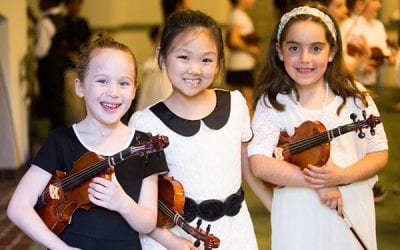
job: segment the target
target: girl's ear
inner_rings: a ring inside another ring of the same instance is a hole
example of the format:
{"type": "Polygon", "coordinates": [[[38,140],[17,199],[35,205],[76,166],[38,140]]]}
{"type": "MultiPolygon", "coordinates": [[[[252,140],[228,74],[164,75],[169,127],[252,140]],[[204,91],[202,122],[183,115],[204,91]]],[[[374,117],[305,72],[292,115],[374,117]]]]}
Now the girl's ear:
{"type": "Polygon", "coordinates": [[[160,51],[160,47],[159,46],[156,48],[156,52],[157,64],[158,62],[160,66],[163,71],[166,67],[165,68],[164,58],[161,57],[161,59],[160,56],[159,55],[160,51]],[[158,61],[159,59],[159,57],[160,59],[160,61],[158,61]]]}
{"type": "Polygon", "coordinates": [[[335,56],[338,49],[338,48],[337,44],[336,46],[332,48],[329,54],[328,61],[328,62],[332,62],[335,56]]]}
{"type": "Polygon", "coordinates": [[[84,98],[83,84],[77,77],[75,80],[75,91],[78,96],[82,98],[83,96],[84,98]]]}
{"type": "Polygon", "coordinates": [[[279,43],[275,43],[275,48],[276,50],[280,60],[282,61],[284,60],[283,58],[283,54],[281,50],[280,44],[279,43]]]}

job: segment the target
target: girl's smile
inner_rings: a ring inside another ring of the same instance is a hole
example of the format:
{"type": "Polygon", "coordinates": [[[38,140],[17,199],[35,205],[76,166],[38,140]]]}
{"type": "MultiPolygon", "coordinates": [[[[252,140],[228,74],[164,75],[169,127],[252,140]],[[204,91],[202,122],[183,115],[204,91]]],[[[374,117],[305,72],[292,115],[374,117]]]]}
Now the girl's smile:
{"type": "Polygon", "coordinates": [[[172,50],[168,55],[164,63],[163,63],[173,87],[175,93],[181,93],[185,96],[195,96],[211,85],[218,70],[217,48],[214,41],[208,32],[204,28],[199,28],[189,34],[185,34],[182,36],[178,36],[175,40],[175,45],[172,50]]]}
{"type": "Polygon", "coordinates": [[[290,26],[285,39],[281,44],[277,44],[277,49],[288,75],[299,85],[308,85],[322,83],[325,71],[326,71],[328,63],[333,58],[334,52],[329,45],[328,41],[326,40],[324,28],[322,25],[311,21],[300,21],[290,26]]]}

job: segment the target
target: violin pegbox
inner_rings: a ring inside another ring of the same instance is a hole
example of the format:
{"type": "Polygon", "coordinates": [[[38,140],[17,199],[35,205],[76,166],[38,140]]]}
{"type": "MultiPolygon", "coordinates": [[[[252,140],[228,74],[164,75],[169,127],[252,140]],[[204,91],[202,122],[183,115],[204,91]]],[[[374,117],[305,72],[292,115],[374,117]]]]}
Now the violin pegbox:
{"type": "Polygon", "coordinates": [[[354,113],[353,112],[350,116],[350,120],[351,118],[355,124],[358,124],[358,136],[360,139],[365,138],[365,133],[361,130],[364,128],[370,128],[370,133],[373,137],[375,134],[375,129],[373,128],[377,127],[375,126],[382,122],[381,118],[380,117],[371,115],[367,118],[366,112],[364,109],[362,112],[363,120],[357,120],[357,115],[354,113]]]}

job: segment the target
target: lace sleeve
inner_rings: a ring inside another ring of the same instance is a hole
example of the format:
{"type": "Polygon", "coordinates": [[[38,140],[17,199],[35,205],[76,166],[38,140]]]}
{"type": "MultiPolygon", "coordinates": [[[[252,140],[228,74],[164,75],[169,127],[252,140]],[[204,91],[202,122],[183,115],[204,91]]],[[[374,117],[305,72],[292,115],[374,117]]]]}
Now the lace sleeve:
{"type": "Polygon", "coordinates": [[[277,118],[274,118],[274,113],[273,109],[266,106],[260,100],[256,107],[256,108],[252,122],[252,127],[254,135],[253,140],[249,143],[248,150],[248,155],[261,154],[267,156],[272,156],[273,151],[278,142],[279,138],[280,130],[276,124],[277,118]]]}

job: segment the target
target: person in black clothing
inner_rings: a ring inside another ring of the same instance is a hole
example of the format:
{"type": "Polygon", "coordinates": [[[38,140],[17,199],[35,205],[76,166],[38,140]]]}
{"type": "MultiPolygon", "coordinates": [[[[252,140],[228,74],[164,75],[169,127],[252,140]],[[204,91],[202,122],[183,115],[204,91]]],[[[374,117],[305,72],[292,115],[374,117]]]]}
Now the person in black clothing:
{"type": "Polygon", "coordinates": [[[99,34],[97,39],[91,44],[83,49],[77,68],[77,76],[75,80],[76,94],[85,99],[87,114],[85,118],[72,126],[52,130],[42,147],[32,161],[31,165],[20,181],[9,203],[7,213],[10,219],[31,238],[49,249],[96,249],[141,250],[139,233],[148,233],[156,227],[158,203],[157,195],[158,175],[169,171],[162,149],[168,145],[167,138],[161,136],[157,137],[130,128],[121,121],[121,117],[127,112],[135,95],[137,83],[137,65],[135,57],[127,46],[116,41],[106,34],[99,34]],[[59,226],[61,218],[66,222],[71,217],[70,223],[60,232],[50,231],[51,225],[59,226]],[[64,177],[53,181],[52,177],[56,175],[57,170],[68,174],[64,177]],[[49,209],[43,213],[43,209],[49,209]]]}
{"type": "Polygon", "coordinates": [[[80,16],[80,12],[82,4],[83,4],[83,0],[65,0],[65,4],[67,9],[66,22],[66,33],[65,35],[67,44],[67,48],[68,66],[74,67],[78,59],[79,51],[81,46],[87,44],[91,36],[91,30],[88,21],[84,18],[80,16]]]}
{"type": "Polygon", "coordinates": [[[61,12],[61,4],[62,0],[41,0],[39,4],[44,17],[36,24],[36,33],[35,54],[38,61],[37,75],[40,88],[40,98],[38,108],[39,116],[44,116],[49,118],[51,123],[51,128],[61,127],[66,125],[64,113],[65,113],[64,86],[65,58],[65,18],[61,12]]]}
{"type": "Polygon", "coordinates": [[[65,94],[66,110],[65,117],[68,124],[72,124],[82,119],[85,115],[84,101],[75,94],[74,80],[76,77],[75,67],[78,60],[80,47],[87,44],[90,40],[91,36],[91,31],[89,23],[84,17],[80,16],[80,11],[84,0],[65,0],[66,10],[67,10],[66,19],[66,30],[65,34],[66,44],[66,48],[67,68],[65,74],[65,94]]]}

